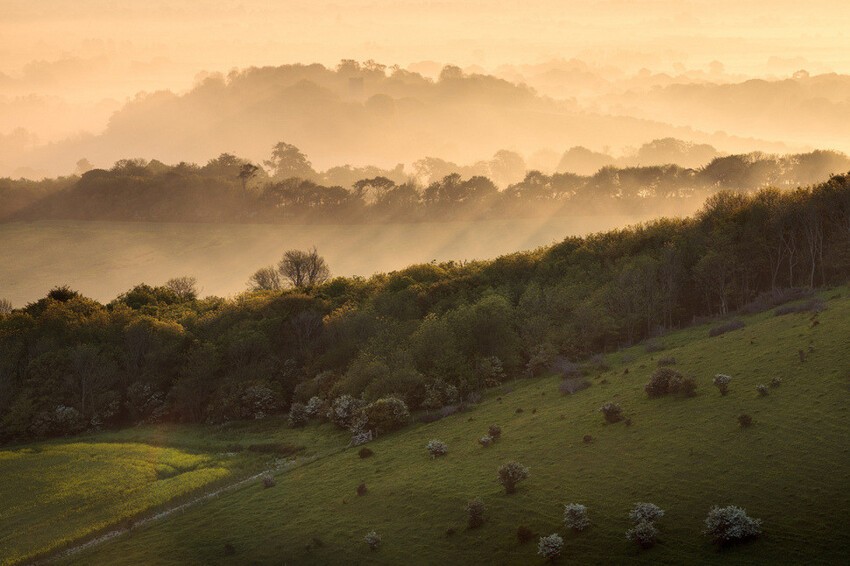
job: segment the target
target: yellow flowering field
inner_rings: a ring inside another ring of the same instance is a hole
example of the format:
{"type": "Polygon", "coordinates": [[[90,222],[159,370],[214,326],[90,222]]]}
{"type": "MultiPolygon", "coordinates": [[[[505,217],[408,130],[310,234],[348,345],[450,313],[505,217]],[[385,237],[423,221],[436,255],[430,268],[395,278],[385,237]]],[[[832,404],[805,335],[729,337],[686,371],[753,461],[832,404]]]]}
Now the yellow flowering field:
{"type": "Polygon", "coordinates": [[[41,445],[23,448],[0,450],[0,502],[0,564],[10,564],[20,562],[49,551],[58,549],[70,542],[121,523],[211,483],[225,479],[233,473],[231,458],[189,453],[178,449],[137,443],[113,443],[73,442],[41,445]]]}

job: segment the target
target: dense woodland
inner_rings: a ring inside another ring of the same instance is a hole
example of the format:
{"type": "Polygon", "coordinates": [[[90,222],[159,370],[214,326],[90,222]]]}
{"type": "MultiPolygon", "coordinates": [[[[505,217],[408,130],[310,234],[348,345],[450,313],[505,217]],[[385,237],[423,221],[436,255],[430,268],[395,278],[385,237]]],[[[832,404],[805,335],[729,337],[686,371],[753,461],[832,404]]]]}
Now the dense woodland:
{"type": "MultiPolygon", "coordinates": [[[[429,156],[414,163],[410,173],[401,165],[391,168],[339,166],[318,173],[298,147],[278,142],[263,167],[226,153],[202,166],[183,162],[172,166],[154,160],[124,159],[108,170],[92,169],[75,176],[39,181],[0,179],[0,221],[53,219],[203,222],[310,223],[399,222],[580,214],[672,214],[696,209],[706,198],[722,189],[752,191],[769,186],[786,188],[817,183],[850,169],[850,158],[840,153],[825,151],[779,156],[755,153],[715,157],[697,170],[673,165],[625,166],[606,155],[575,147],[564,154],[557,172],[550,175],[530,170],[520,154],[499,150],[492,159],[464,166],[429,156]],[[570,173],[596,165],[600,167],[593,175],[570,173]]],[[[710,146],[700,146],[666,138],[645,144],[630,159],[647,162],[716,154],[710,146]]],[[[85,159],[79,167],[87,169],[85,159]]]]}
{"type": "MultiPolygon", "coordinates": [[[[624,346],[693,322],[696,317],[730,314],[739,309],[768,308],[794,289],[846,282],[850,276],[850,176],[837,176],[815,187],[788,190],[762,189],[750,194],[722,191],[711,196],[697,215],[687,219],[667,219],[581,238],[574,237],[552,246],[489,261],[415,265],[401,271],[364,278],[334,278],[311,285],[308,279],[286,289],[248,292],[231,300],[197,296],[188,279],[176,279],[164,287],[136,286],[105,306],[62,286],[20,310],[0,309],[0,437],[5,442],[75,433],[83,430],[149,421],[220,422],[286,412],[294,402],[327,404],[346,395],[368,402],[395,395],[414,411],[455,404],[482,389],[508,379],[538,374],[558,365],[624,346]]],[[[130,164],[111,172],[95,171],[79,181],[85,188],[134,171],[140,185],[151,179],[167,179],[171,170],[144,176],[145,166],[130,164]]]]}

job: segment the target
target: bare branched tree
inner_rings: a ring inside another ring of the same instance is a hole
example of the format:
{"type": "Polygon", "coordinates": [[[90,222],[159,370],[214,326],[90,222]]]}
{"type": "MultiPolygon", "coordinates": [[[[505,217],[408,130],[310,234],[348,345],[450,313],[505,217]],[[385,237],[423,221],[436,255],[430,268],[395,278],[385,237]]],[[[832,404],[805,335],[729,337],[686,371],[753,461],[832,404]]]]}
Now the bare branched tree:
{"type": "Polygon", "coordinates": [[[257,270],[250,278],[248,283],[249,287],[252,291],[272,290],[279,290],[282,286],[280,274],[274,266],[269,266],[257,270]]]}
{"type": "Polygon", "coordinates": [[[165,286],[172,291],[182,300],[193,300],[197,298],[198,294],[197,283],[197,278],[190,276],[181,276],[183,277],[172,278],[166,282],[165,286]]]}
{"type": "Polygon", "coordinates": [[[319,284],[327,280],[330,276],[330,272],[324,259],[318,253],[315,247],[311,251],[291,250],[287,251],[278,265],[278,269],[281,275],[287,279],[293,286],[297,288],[319,284]]]}

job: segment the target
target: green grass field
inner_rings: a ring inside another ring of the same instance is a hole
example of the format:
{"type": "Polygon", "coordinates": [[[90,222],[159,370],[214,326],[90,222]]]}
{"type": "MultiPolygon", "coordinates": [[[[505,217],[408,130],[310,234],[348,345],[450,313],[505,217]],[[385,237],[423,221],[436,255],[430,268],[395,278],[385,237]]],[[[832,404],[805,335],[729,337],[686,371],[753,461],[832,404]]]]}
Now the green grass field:
{"type": "Polygon", "coordinates": [[[57,441],[0,450],[0,502],[0,564],[16,563],[60,549],[72,543],[144,516],[195,493],[200,493],[269,467],[276,458],[310,459],[323,451],[344,445],[348,438],[327,426],[295,431],[285,426],[283,419],[270,419],[262,422],[236,423],[220,427],[163,425],[142,427],[81,437],[68,441],[57,441]]]}
{"type": "Polygon", "coordinates": [[[828,306],[814,328],[807,313],[777,317],[770,312],[745,318],[746,328],[708,339],[708,326],[694,327],[662,338],[667,350],[649,355],[641,346],[607,356],[612,369],[591,375],[592,387],[571,396],[560,396],[556,377],[520,381],[493,392],[475,409],[429,424],[417,424],[371,443],[375,456],[360,460],[356,449],[344,450],[280,475],[274,489],[252,485],[67,559],[80,564],[405,563],[542,563],[533,541],[520,546],[514,533],[523,524],[540,534],[561,533],[567,543],[563,560],[587,563],[682,563],[789,564],[844,563],[850,551],[850,456],[848,411],[850,386],[850,301],[845,288],[824,293],[828,306]],[[718,552],[701,533],[705,515],[713,504],[737,504],[765,522],[762,538],[718,552]],[[698,378],[698,395],[690,399],[648,399],[642,389],[660,356],[675,356],[678,370],[698,378]],[[624,538],[629,508],[637,501],[653,501],[668,512],[660,522],[661,540],[653,549],[642,551],[624,538]],[[528,466],[532,474],[515,495],[505,495],[495,476],[498,465],[514,458],[528,466]],[[592,527],[579,535],[567,531],[562,524],[563,503],[579,502],[588,505],[592,527]],[[478,495],[488,506],[486,525],[477,530],[466,530],[465,504],[478,495]],[[620,403],[633,424],[605,424],[597,408],[609,399],[620,403]],[[503,426],[502,440],[486,450],[475,442],[493,422],[503,426]],[[449,455],[431,460],[424,447],[431,437],[448,442],[449,455]],[[715,372],[733,375],[730,393],[724,397],[710,383],[715,372]],[[384,538],[381,547],[372,553],[362,539],[373,528],[384,538]],[[754,388],[780,376],[782,385],[761,398],[754,388]],[[753,415],[755,426],[743,430],[736,420],[741,412],[753,415]],[[359,481],[365,481],[370,492],[361,498],[354,493],[359,481]],[[810,352],[805,363],[797,357],[800,349],[810,352]],[[582,440],[587,433],[595,438],[589,445],[582,440]],[[225,543],[236,552],[227,557],[225,543]]]}

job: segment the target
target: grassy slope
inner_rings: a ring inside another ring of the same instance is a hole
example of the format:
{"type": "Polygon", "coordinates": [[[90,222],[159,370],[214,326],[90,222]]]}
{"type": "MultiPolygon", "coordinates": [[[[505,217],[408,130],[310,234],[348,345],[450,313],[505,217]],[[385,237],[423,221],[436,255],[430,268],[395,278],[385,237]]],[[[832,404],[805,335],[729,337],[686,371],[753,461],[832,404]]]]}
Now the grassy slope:
{"type": "Polygon", "coordinates": [[[4,480],[0,486],[0,498],[4,503],[0,516],[0,561],[18,561],[95,532],[213,482],[225,479],[232,474],[231,463],[225,459],[187,453],[179,450],[131,443],[108,443],[73,442],[64,444],[53,444],[0,452],[0,466],[4,480]]]}
{"type": "Polygon", "coordinates": [[[343,439],[328,426],[297,431],[283,427],[280,419],[257,423],[235,423],[226,427],[182,426],[167,425],[143,427],[80,437],[70,441],[56,441],[0,450],[0,502],[0,563],[15,562],[55,549],[161,507],[177,498],[218,485],[267,467],[278,454],[253,452],[229,453],[237,443],[246,448],[253,444],[282,444],[311,447],[297,454],[299,458],[314,456],[316,452],[339,446],[343,439]]]}
{"type": "Polygon", "coordinates": [[[747,328],[710,339],[705,325],[666,336],[667,351],[650,355],[638,348],[609,356],[613,369],[593,378],[593,387],[573,396],[559,396],[556,377],[515,383],[514,392],[491,395],[473,411],[425,425],[416,425],[370,444],[376,456],[361,461],[355,449],[346,450],[281,475],[274,489],[251,486],[73,557],[71,562],[104,564],[273,563],[541,563],[535,543],[517,544],[516,527],[523,523],[541,534],[561,532],[566,540],[565,558],[590,563],[646,562],[651,563],[843,563],[850,549],[850,495],[847,490],[850,471],[848,404],[850,381],[850,300],[847,288],[825,293],[832,298],[813,329],[806,313],[775,317],[770,312],[746,318],[747,328]],[[718,553],[701,534],[703,517],[713,504],[738,504],[765,521],[762,539],[718,553]],[[697,398],[648,400],[642,390],[660,355],[677,357],[679,370],[697,377],[700,385],[697,398]],[[653,501],[668,512],[659,524],[663,540],[653,549],[641,552],[624,539],[628,511],[635,501],[653,501]],[[530,467],[531,476],[514,495],[506,496],[495,479],[497,465],[514,458],[530,467]],[[582,534],[567,533],[561,523],[563,503],[578,502],[588,505],[593,526],[582,534]],[[473,532],[465,529],[465,503],[480,495],[488,505],[488,523],[473,532]],[[597,408],[608,399],[619,402],[634,424],[605,425],[597,408]],[[475,443],[493,421],[503,426],[503,440],[487,450],[475,443]],[[424,446],[431,437],[447,441],[451,452],[445,458],[429,460],[424,446]],[[722,398],[709,381],[718,372],[734,376],[729,395],[722,398]],[[754,386],[779,375],[784,382],[765,398],[758,397],[754,386]],[[383,546],[371,553],[361,539],[373,528],[383,536],[383,546]],[[735,419],[742,411],[753,415],[756,426],[742,430],[735,419]],[[370,487],[365,498],[354,495],[361,479],[370,487]],[[797,351],[814,347],[805,364],[799,361],[797,351]],[[226,558],[223,544],[231,543],[237,552],[226,558]],[[586,433],[596,438],[589,446],[581,441],[586,433]],[[634,356],[625,375],[622,360],[634,356]]]}

